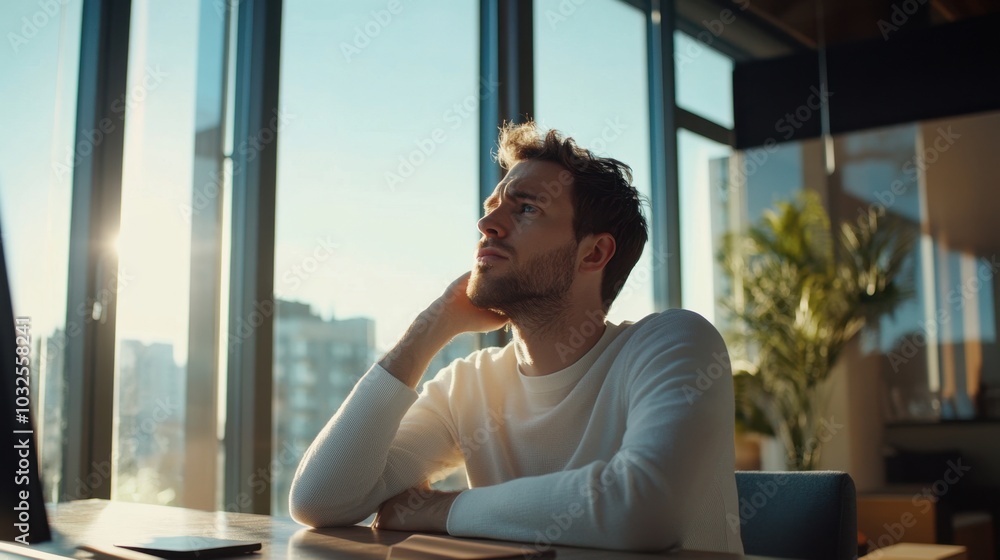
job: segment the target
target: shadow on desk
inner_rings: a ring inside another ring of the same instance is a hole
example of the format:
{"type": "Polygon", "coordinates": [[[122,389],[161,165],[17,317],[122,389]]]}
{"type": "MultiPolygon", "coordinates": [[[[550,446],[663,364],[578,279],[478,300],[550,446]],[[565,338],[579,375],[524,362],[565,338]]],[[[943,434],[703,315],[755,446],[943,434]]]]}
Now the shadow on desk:
{"type": "Polygon", "coordinates": [[[388,547],[400,542],[407,537],[408,533],[388,531],[376,531],[368,527],[357,526],[345,528],[313,529],[303,528],[296,532],[288,542],[288,558],[305,557],[374,559],[385,560],[388,556],[388,547]]]}

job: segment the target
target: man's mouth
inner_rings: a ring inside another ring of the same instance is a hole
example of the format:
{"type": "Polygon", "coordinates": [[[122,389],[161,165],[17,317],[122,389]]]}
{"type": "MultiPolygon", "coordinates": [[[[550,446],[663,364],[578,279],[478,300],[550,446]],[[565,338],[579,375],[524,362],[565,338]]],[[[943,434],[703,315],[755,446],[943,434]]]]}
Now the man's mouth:
{"type": "Polygon", "coordinates": [[[479,250],[477,254],[477,261],[484,262],[494,262],[502,260],[508,260],[508,257],[501,252],[494,249],[486,248],[479,250]]]}

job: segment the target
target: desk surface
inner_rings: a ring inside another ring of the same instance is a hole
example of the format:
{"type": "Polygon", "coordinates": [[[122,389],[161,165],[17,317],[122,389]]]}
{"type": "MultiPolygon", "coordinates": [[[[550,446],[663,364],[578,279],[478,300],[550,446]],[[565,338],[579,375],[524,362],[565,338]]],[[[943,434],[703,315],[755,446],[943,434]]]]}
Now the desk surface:
{"type": "MultiPolygon", "coordinates": [[[[125,539],[175,535],[200,536],[259,541],[264,545],[259,555],[245,557],[258,560],[285,559],[335,559],[348,558],[386,560],[388,547],[405,539],[410,533],[390,531],[378,531],[359,526],[347,528],[323,529],[308,529],[287,518],[241,513],[212,512],[170,507],[99,500],[83,500],[49,505],[50,524],[62,535],[72,542],[96,545],[111,545],[125,539]]],[[[557,546],[557,559],[632,559],[667,558],[675,560],[694,559],[736,560],[745,557],[731,554],[693,551],[679,551],[657,555],[628,553],[557,546]]]]}

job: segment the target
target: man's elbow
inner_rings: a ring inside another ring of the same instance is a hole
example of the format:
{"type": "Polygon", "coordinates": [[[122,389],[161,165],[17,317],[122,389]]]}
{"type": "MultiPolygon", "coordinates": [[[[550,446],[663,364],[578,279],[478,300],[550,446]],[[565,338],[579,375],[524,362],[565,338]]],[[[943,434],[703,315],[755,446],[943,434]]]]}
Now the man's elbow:
{"type": "Polygon", "coordinates": [[[322,513],[313,508],[298,506],[290,504],[289,511],[291,518],[298,523],[310,527],[326,527],[330,525],[322,513]]]}
{"type": "Polygon", "coordinates": [[[301,491],[293,484],[289,496],[289,513],[293,520],[301,524],[312,527],[321,527],[328,526],[329,516],[319,505],[315,496],[310,495],[311,493],[301,491]]]}
{"type": "Polygon", "coordinates": [[[289,513],[292,519],[298,523],[306,526],[318,528],[325,527],[342,527],[354,525],[365,519],[368,515],[358,515],[350,513],[346,514],[339,513],[327,507],[314,504],[298,504],[290,501],[289,508],[289,513]]]}
{"type": "Polygon", "coordinates": [[[354,525],[364,520],[374,511],[374,506],[367,505],[371,501],[345,496],[337,492],[326,492],[302,486],[293,481],[289,494],[289,513],[292,519],[300,524],[312,527],[342,527],[354,525]],[[339,495],[340,499],[335,498],[339,495]]]}
{"type": "Polygon", "coordinates": [[[326,527],[350,525],[354,524],[335,514],[339,509],[334,503],[313,491],[305,490],[293,483],[289,496],[289,513],[293,520],[301,524],[312,527],[326,527]]]}

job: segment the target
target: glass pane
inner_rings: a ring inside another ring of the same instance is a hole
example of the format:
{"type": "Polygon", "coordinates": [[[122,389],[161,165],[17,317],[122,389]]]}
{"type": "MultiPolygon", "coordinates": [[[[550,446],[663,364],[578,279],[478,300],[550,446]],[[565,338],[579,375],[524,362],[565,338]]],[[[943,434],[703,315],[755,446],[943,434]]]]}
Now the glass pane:
{"type": "MultiPolygon", "coordinates": [[[[650,193],[651,171],[649,156],[649,112],[645,33],[645,16],[641,11],[623,2],[593,2],[576,5],[557,0],[542,0],[534,3],[536,118],[543,127],[556,129],[573,138],[582,146],[603,155],[618,159],[632,166],[636,188],[648,199],[650,193]]],[[[667,266],[666,259],[653,256],[651,244],[647,243],[645,250],[608,314],[611,321],[637,320],[654,311],[652,286],[654,269],[667,266]]]]}
{"type": "MultiPolygon", "coordinates": [[[[1000,418],[1000,353],[997,341],[998,321],[997,248],[1000,244],[995,224],[996,197],[992,170],[986,163],[1000,139],[1000,112],[855,132],[834,137],[834,173],[828,176],[822,159],[823,147],[819,139],[746,150],[733,155],[739,161],[728,192],[746,199],[726,207],[727,231],[735,231],[757,220],[777,202],[791,200],[801,188],[821,192],[833,223],[854,222],[871,210],[894,218],[901,232],[911,232],[918,241],[903,261],[905,274],[911,281],[912,295],[860,337],[861,362],[847,367],[877,368],[885,387],[883,418],[891,422],[1000,418]]],[[[698,204],[698,193],[691,194],[687,186],[690,154],[708,142],[682,131],[680,137],[683,211],[693,213],[688,224],[711,222],[712,205],[698,204]]],[[[707,270],[707,263],[685,254],[685,279],[696,286],[699,271],[707,270]]],[[[720,279],[718,270],[712,275],[717,285],[720,279]]]]}
{"type": "Polygon", "coordinates": [[[113,499],[162,504],[182,504],[187,360],[191,224],[186,208],[190,208],[193,172],[199,8],[198,0],[183,0],[169,3],[141,0],[132,4],[127,87],[125,102],[127,118],[124,154],[117,296],[116,391],[113,499]]]}
{"type": "Polygon", "coordinates": [[[674,36],[677,105],[728,128],[733,128],[732,74],[734,61],[694,38],[679,31],[675,31],[674,36]]]}
{"type": "MultiPolygon", "coordinates": [[[[922,222],[921,191],[916,174],[908,172],[907,162],[913,159],[916,150],[917,128],[914,124],[849,134],[836,138],[835,147],[838,180],[832,185],[836,194],[833,213],[847,220],[856,220],[870,208],[882,210],[899,220],[905,227],[918,233],[922,222]],[[899,185],[890,201],[886,196],[885,188],[895,184],[899,185]]],[[[910,360],[883,368],[890,390],[887,415],[890,419],[908,417],[930,419],[937,416],[940,405],[937,393],[937,382],[928,383],[936,368],[929,365],[928,355],[918,360],[910,360]]],[[[934,278],[925,278],[921,272],[927,265],[933,269],[934,255],[925,255],[917,244],[911,255],[915,296],[904,301],[894,313],[880,319],[876,337],[867,337],[867,351],[890,356],[895,345],[909,335],[914,327],[922,323],[929,308],[925,297],[935,284],[934,278]]],[[[933,244],[931,236],[922,242],[933,244]]]]}
{"type": "MultiPolygon", "coordinates": [[[[480,208],[478,182],[478,106],[483,86],[478,80],[478,2],[414,3],[391,12],[384,1],[337,3],[314,0],[288,0],[284,3],[280,103],[290,122],[282,129],[279,147],[275,271],[275,298],[279,302],[275,325],[274,415],[275,441],[272,474],[272,513],[287,513],[288,490],[299,457],[373,361],[392,346],[416,315],[472,264],[480,208]]],[[[455,339],[433,362],[427,374],[474,350],[474,337],[467,335],[455,339]]]]}
{"type": "Polygon", "coordinates": [[[7,46],[0,50],[0,99],[0,119],[10,134],[0,153],[0,222],[15,315],[29,317],[31,332],[31,398],[46,501],[59,501],[75,497],[59,495],[62,461],[64,347],[68,337],[82,329],[84,318],[78,315],[67,324],[67,275],[73,159],[82,1],[57,3],[52,14],[34,2],[5,2],[0,5],[0,21],[8,22],[7,46]]]}
{"type": "Polygon", "coordinates": [[[682,306],[699,313],[717,325],[716,308],[718,298],[723,295],[721,271],[716,256],[720,248],[721,239],[726,230],[729,203],[736,203],[739,199],[729,197],[729,169],[731,150],[727,145],[720,144],[681,128],[678,132],[678,157],[680,196],[682,294],[682,306]]]}
{"type": "MultiPolygon", "coordinates": [[[[992,162],[1000,137],[1000,111],[920,123],[916,131],[915,150],[902,168],[903,174],[920,178],[915,182],[922,190],[920,229],[933,235],[933,251],[925,249],[922,256],[933,254],[932,266],[921,264],[925,285],[936,281],[933,298],[926,298],[924,316],[892,348],[898,357],[911,360],[914,348],[918,357],[927,354],[929,391],[940,396],[940,419],[1000,419],[1000,347],[997,336],[1000,318],[1000,286],[996,279],[1000,269],[1000,237],[996,223],[996,210],[1000,204],[992,162]],[[937,345],[924,342],[924,338],[937,341],[937,345]]],[[[897,191],[891,183],[877,194],[886,200],[897,191]]]]}
{"type": "Polygon", "coordinates": [[[910,257],[914,280],[914,296],[902,304],[893,315],[883,317],[868,350],[882,354],[882,372],[887,384],[886,417],[892,421],[963,420],[1000,416],[996,405],[1000,354],[997,350],[996,261],[997,234],[995,226],[992,173],[984,163],[1000,138],[996,133],[1000,114],[996,113],[845,134],[835,140],[839,181],[833,184],[838,213],[849,220],[870,208],[893,216],[920,239],[910,257]]]}

